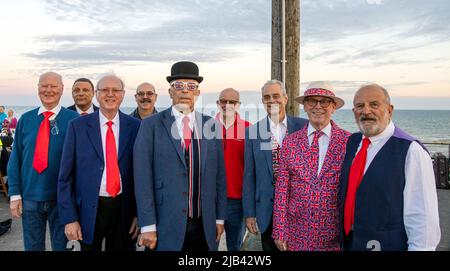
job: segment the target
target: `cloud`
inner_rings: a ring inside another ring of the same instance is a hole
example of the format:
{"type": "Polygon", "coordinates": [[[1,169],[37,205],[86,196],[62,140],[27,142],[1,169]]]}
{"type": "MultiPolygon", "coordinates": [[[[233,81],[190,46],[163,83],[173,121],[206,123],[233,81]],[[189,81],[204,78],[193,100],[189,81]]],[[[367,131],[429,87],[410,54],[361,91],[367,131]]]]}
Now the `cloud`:
{"type": "Polygon", "coordinates": [[[46,13],[58,20],[68,22],[74,21],[85,24],[89,29],[88,33],[42,35],[36,38],[36,42],[43,45],[45,49],[37,52],[30,52],[25,56],[40,60],[66,61],[82,63],[91,62],[95,58],[97,65],[114,62],[144,61],[149,62],[164,62],[185,59],[208,62],[218,62],[242,56],[239,47],[245,46],[256,49],[262,45],[269,46],[270,42],[270,7],[267,1],[262,0],[254,1],[213,1],[209,0],[185,1],[152,1],[140,0],[92,1],[46,0],[45,5],[46,13]]]}

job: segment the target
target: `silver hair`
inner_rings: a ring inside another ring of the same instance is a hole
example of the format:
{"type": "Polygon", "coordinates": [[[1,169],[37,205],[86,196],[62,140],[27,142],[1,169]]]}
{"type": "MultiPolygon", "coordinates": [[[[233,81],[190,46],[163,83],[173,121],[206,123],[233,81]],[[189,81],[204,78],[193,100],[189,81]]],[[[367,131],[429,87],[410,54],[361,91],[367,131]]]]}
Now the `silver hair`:
{"type": "Polygon", "coordinates": [[[96,89],[99,90],[100,83],[105,79],[108,78],[115,78],[119,80],[122,86],[122,90],[125,90],[125,85],[122,79],[117,76],[118,75],[112,74],[108,74],[101,77],[98,81],[96,85],[96,89]]]}
{"type": "Polygon", "coordinates": [[[389,105],[391,104],[391,100],[390,96],[388,92],[385,88],[378,84],[374,83],[368,83],[370,84],[365,84],[361,86],[358,90],[358,92],[363,89],[368,88],[377,88],[381,90],[384,94],[386,103],[389,105]]]}
{"type": "Polygon", "coordinates": [[[268,81],[262,86],[261,91],[263,95],[267,87],[271,85],[278,84],[281,88],[283,94],[286,94],[286,90],[285,85],[284,83],[278,80],[273,79],[268,81]]]}
{"type": "Polygon", "coordinates": [[[62,86],[63,84],[63,80],[61,75],[55,72],[49,71],[51,72],[47,72],[40,75],[39,80],[39,85],[43,79],[48,76],[53,76],[57,78],[61,84],[62,86]]]}

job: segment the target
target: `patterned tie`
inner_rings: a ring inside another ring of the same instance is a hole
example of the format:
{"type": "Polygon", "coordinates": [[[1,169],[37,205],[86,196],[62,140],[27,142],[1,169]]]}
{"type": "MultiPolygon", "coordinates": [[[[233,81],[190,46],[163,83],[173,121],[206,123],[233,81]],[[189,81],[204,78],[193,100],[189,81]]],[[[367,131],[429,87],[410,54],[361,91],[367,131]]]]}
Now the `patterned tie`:
{"type": "Polygon", "coordinates": [[[348,235],[354,223],[354,209],[355,205],[356,193],[363,176],[366,162],[368,145],[369,146],[371,141],[367,138],[363,138],[362,146],[360,150],[356,155],[351,166],[349,175],[347,191],[344,208],[344,228],[346,235],[348,235]]]}
{"type": "Polygon", "coordinates": [[[183,134],[184,144],[183,146],[185,150],[189,150],[190,145],[191,143],[192,131],[189,126],[189,124],[190,120],[188,116],[184,116],[182,121],[183,123],[183,134]]]}
{"type": "Polygon", "coordinates": [[[44,118],[40,125],[37,136],[33,162],[33,167],[40,175],[48,166],[48,149],[50,137],[50,123],[49,118],[55,113],[48,111],[43,112],[44,118]]]}
{"type": "Polygon", "coordinates": [[[319,143],[318,141],[320,137],[324,134],[321,130],[317,130],[312,134],[314,134],[313,141],[311,145],[310,152],[311,150],[311,158],[310,163],[312,171],[314,174],[315,175],[317,174],[319,161],[319,143]]]}
{"type": "Polygon", "coordinates": [[[113,198],[119,193],[120,189],[120,174],[119,170],[117,153],[116,142],[114,134],[112,129],[113,121],[107,121],[108,129],[106,135],[106,171],[107,169],[106,176],[106,190],[113,198]]]}
{"type": "Polygon", "coordinates": [[[275,188],[276,181],[278,177],[279,170],[280,154],[280,146],[273,136],[272,137],[272,159],[273,177],[273,181],[272,183],[275,188]]]}

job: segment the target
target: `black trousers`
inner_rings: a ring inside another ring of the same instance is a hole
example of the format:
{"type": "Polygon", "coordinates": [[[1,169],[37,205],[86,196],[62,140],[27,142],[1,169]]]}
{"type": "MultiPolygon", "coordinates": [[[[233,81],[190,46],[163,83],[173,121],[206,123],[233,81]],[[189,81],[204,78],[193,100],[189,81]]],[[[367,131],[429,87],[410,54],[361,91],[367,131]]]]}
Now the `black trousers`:
{"type": "Polygon", "coordinates": [[[193,218],[195,219],[188,218],[186,229],[185,237],[183,245],[182,251],[190,251],[188,252],[197,251],[210,251],[205,237],[202,219],[201,217],[199,218],[193,218]]]}
{"type": "Polygon", "coordinates": [[[279,251],[279,250],[276,245],[273,238],[272,239],[273,223],[271,218],[271,221],[268,227],[265,232],[261,233],[261,239],[263,251],[279,251]]]}
{"type": "Polygon", "coordinates": [[[98,209],[97,214],[94,233],[94,240],[92,244],[87,244],[83,242],[80,242],[81,246],[81,251],[101,251],[103,240],[105,240],[105,251],[127,251],[134,250],[135,248],[134,240],[131,239],[132,235],[128,234],[128,229],[124,229],[122,212],[123,212],[121,195],[114,198],[110,197],[99,197],[98,209]]]}

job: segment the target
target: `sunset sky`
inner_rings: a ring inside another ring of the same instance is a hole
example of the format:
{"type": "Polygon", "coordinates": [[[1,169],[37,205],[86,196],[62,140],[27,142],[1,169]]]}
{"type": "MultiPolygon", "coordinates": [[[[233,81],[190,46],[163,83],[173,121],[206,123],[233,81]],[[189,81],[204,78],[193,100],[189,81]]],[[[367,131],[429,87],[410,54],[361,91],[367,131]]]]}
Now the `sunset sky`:
{"type": "MultiPolygon", "coordinates": [[[[164,80],[174,62],[184,60],[196,61],[205,79],[200,88],[209,102],[222,88],[231,87],[247,92],[248,102],[257,103],[259,89],[270,76],[271,4],[270,0],[168,0],[102,0],[90,1],[68,0],[16,0],[2,1],[0,15],[0,105],[38,105],[36,83],[40,73],[51,70],[61,73],[64,77],[65,89],[62,105],[71,105],[71,85],[77,77],[89,77],[95,82],[102,74],[114,72],[126,82],[127,95],[123,106],[135,106],[133,96],[136,86],[145,81],[153,83],[160,94],[159,106],[169,105],[167,94],[168,83],[164,80]]],[[[377,82],[389,90],[398,109],[450,109],[450,0],[301,0],[301,93],[310,81],[329,80],[335,86],[337,95],[343,96],[350,109],[353,92],[364,82],[377,82]]]]}

